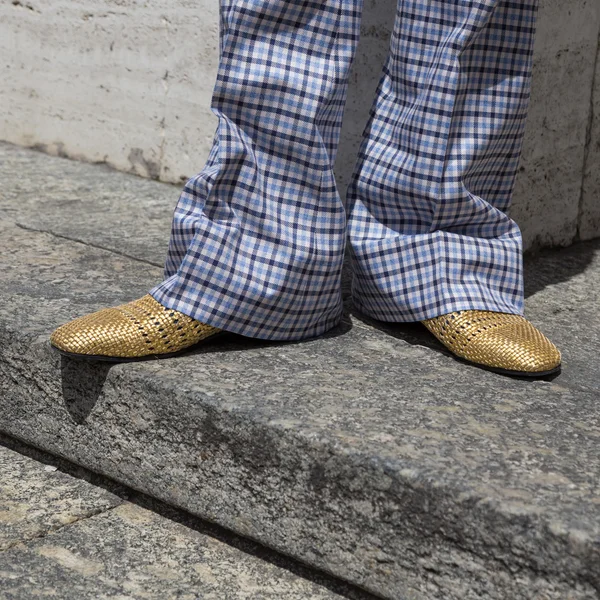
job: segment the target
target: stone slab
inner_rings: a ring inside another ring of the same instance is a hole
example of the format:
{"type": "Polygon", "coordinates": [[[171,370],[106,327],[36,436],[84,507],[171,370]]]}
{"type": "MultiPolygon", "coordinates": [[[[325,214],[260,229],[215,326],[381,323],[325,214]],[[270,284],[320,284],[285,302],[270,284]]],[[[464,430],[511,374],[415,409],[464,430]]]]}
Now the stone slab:
{"type": "MultiPolygon", "coordinates": [[[[25,200],[10,192],[21,178],[15,173],[3,188],[0,240],[0,359],[0,430],[152,495],[390,599],[598,599],[600,587],[600,419],[597,377],[600,244],[594,241],[566,251],[544,253],[530,262],[527,309],[535,323],[552,335],[565,354],[565,372],[553,381],[525,382],[502,377],[455,361],[418,325],[388,326],[365,319],[350,306],[343,326],[319,338],[295,344],[265,343],[230,335],[178,359],[112,366],[81,363],[60,358],[48,348],[47,337],[55,326],[75,316],[141,295],[160,278],[161,269],[132,258],[136,250],[113,251],[95,247],[106,216],[106,228],[117,228],[124,244],[138,232],[138,221],[114,222],[111,210],[100,215],[87,243],[16,225],[14,220],[34,218],[25,200]]],[[[44,208],[48,224],[72,219],[72,210],[61,207],[58,182],[44,208]]],[[[69,166],[96,191],[100,194],[106,172],[82,164],[69,166]]],[[[65,195],[73,185],[62,176],[65,195]]]]}
{"type": "Polygon", "coordinates": [[[119,505],[122,501],[119,497],[105,490],[69,476],[50,465],[46,465],[4,447],[0,445],[0,553],[21,542],[44,536],[52,531],[119,505]]]}
{"type": "MultiPolygon", "coordinates": [[[[134,298],[162,279],[161,271],[167,251],[171,215],[179,194],[179,187],[135,177],[101,166],[92,169],[77,162],[47,155],[0,142],[0,180],[7,183],[0,192],[0,209],[23,230],[45,232],[57,237],[80,242],[155,266],[158,270],[145,270],[151,278],[133,289],[127,298],[134,298]],[[23,177],[22,173],[36,173],[36,177],[23,177]],[[43,197],[43,211],[38,210],[43,197]]],[[[528,314],[560,343],[571,368],[564,372],[561,379],[582,381],[581,373],[586,372],[585,382],[593,383],[594,357],[597,338],[582,347],[574,333],[575,328],[586,328],[586,321],[573,320],[566,329],[560,319],[548,319],[546,304],[552,302],[554,311],[573,314],[575,301],[579,312],[597,302],[600,285],[597,263],[598,245],[592,242],[565,249],[556,254],[551,250],[528,257],[526,264],[526,296],[536,295],[535,301],[528,302],[528,314]],[[563,303],[563,295],[568,291],[571,305],[563,303]],[[577,353],[570,353],[570,347],[577,348],[577,353]]],[[[418,328],[400,327],[398,335],[420,344],[429,338],[418,328]]],[[[346,268],[344,280],[347,298],[351,276],[346,268]]],[[[596,330],[588,328],[587,335],[595,336],[596,330]]],[[[118,278],[120,267],[116,268],[113,278],[118,278]]],[[[54,278],[54,282],[60,284],[65,281],[54,278]]],[[[128,273],[131,282],[136,277],[128,273]]],[[[390,326],[381,325],[388,332],[390,326]]],[[[118,295],[113,301],[120,302],[118,295]]]]}
{"type": "MultiPolygon", "coordinates": [[[[209,107],[218,64],[218,0],[174,0],[165,6],[134,0],[56,0],[50,3],[39,0],[0,2],[0,52],[5,59],[0,65],[0,139],[81,160],[104,163],[129,172],[178,184],[201,170],[210,149],[217,122],[209,107]]],[[[563,245],[574,240],[577,229],[585,151],[599,142],[597,126],[586,139],[590,117],[590,100],[600,21],[597,0],[541,0],[531,110],[515,197],[513,214],[523,229],[526,246],[563,245]]],[[[340,192],[344,195],[356,158],[357,150],[388,49],[397,0],[371,0],[365,4],[360,43],[351,77],[348,103],[336,168],[340,192]]],[[[600,235],[600,223],[585,216],[587,236],[600,235]]],[[[599,193],[592,185],[583,215],[588,213],[599,193]]]]}
{"type": "Polygon", "coordinates": [[[2,55],[0,95],[0,127],[2,139],[40,148],[48,152],[94,162],[105,162],[117,168],[148,177],[177,182],[199,169],[210,147],[216,124],[209,107],[218,53],[218,3],[211,0],[177,0],[166,6],[134,0],[58,0],[50,4],[41,0],[3,2],[0,6],[0,51],[2,55]]]}
{"type": "Polygon", "coordinates": [[[237,549],[188,527],[130,503],[125,502],[113,510],[74,524],[44,538],[19,545],[0,555],[0,577],[2,581],[2,597],[8,600],[29,600],[48,597],[67,600],[141,599],[222,600],[333,600],[345,598],[367,598],[366,594],[355,593],[340,595],[318,582],[304,579],[284,568],[237,549]]]}
{"type": "MultiPolygon", "coordinates": [[[[586,150],[590,143],[597,143],[599,138],[589,139],[590,107],[600,24],[600,11],[596,0],[577,0],[566,2],[559,0],[541,0],[534,56],[534,74],[526,132],[511,214],[520,225],[527,250],[550,246],[565,246],[576,240],[580,207],[580,201],[586,150]]],[[[600,229],[595,231],[594,237],[600,235],[600,229]]]]}
{"type": "Polygon", "coordinates": [[[171,219],[180,191],[178,187],[124,174],[99,164],[93,169],[80,169],[80,163],[0,143],[0,180],[3,184],[0,194],[3,212],[26,230],[43,230],[57,236],[94,245],[162,268],[167,250],[171,219]]]}
{"type": "Polygon", "coordinates": [[[267,556],[256,544],[241,540],[232,545],[205,532],[205,526],[192,517],[171,510],[166,514],[159,514],[122,499],[97,486],[63,472],[55,466],[39,462],[0,445],[0,595],[5,600],[31,600],[39,598],[72,599],[189,599],[248,600],[253,599],[330,600],[348,598],[368,600],[371,596],[298,565],[293,565],[282,557],[267,556]]]}

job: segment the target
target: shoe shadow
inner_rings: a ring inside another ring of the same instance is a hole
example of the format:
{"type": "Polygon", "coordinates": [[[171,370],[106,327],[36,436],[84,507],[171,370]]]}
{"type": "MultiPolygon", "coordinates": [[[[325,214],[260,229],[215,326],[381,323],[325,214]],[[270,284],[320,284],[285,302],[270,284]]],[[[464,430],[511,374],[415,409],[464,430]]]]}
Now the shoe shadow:
{"type": "MultiPolygon", "coordinates": [[[[351,297],[351,271],[349,259],[345,263],[342,280],[342,290],[345,307],[345,314],[340,324],[322,335],[299,341],[268,341],[227,333],[209,344],[200,344],[181,356],[191,356],[214,352],[238,352],[253,348],[287,346],[320,339],[329,339],[343,336],[351,330],[353,318],[385,334],[402,340],[411,345],[424,346],[474,368],[478,367],[455,356],[419,323],[388,323],[376,320],[362,313],[353,305],[351,297]]],[[[567,281],[584,272],[600,251],[600,239],[589,242],[581,242],[567,248],[546,250],[525,257],[526,298],[528,298],[550,286],[567,281]]],[[[117,363],[95,362],[70,358],[62,356],[61,361],[61,374],[62,390],[65,406],[74,421],[81,424],[85,422],[101,395],[110,369],[117,363]]],[[[531,378],[515,378],[534,382],[531,378]]],[[[558,374],[545,379],[550,380],[556,378],[558,374]]]]}
{"type": "Polygon", "coordinates": [[[548,249],[526,255],[525,260],[525,296],[528,298],[550,286],[569,281],[574,277],[585,272],[596,256],[600,254],[600,239],[583,242],[579,242],[566,248],[548,249]]]}
{"type": "MultiPolygon", "coordinates": [[[[65,407],[75,423],[84,424],[98,401],[103,391],[105,383],[111,368],[119,364],[131,364],[137,362],[148,362],[154,360],[177,360],[177,357],[149,359],[127,362],[115,362],[95,361],[62,356],[60,365],[62,393],[65,407]]],[[[197,346],[181,353],[180,357],[187,357],[209,353],[240,352],[252,348],[257,348],[298,344],[313,340],[334,338],[342,336],[353,327],[349,315],[345,314],[340,324],[322,335],[299,341],[271,341],[248,337],[226,332],[209,343],[200,342],[197,346]]]]}
{"type": "Polygon", "coordinates": [[[181,356],[191,356],[212,353],[234,352],[243,351],[249,349],[276,347],[295,345],[318,340],[335,338],[343,336],[352,329],[352,322],[349,314],[346,311],[341,321],[337,326],[320,335],[300,340],[282,341],[274,341],[248,337],[229,332],[225,332],[209,344],[201,342],[196,346],[186,352],[181,356]]]}
{"type": "Polygon", "coordinates": [[[61,355],[61,366],[60,364],[62,392],[65,407],[75,422],[79,424],[84,424],[97,402],[103,390],[108,373],[114,363],[95,362],[73,359],[61,355]]]}

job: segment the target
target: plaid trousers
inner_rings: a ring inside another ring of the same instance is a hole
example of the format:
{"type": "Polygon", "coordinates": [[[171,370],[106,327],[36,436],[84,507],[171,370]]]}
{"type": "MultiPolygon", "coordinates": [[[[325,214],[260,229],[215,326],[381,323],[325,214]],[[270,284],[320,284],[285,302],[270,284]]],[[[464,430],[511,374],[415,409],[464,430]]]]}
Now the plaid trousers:
{"type": "Polygon", "coordinates": [[[346,96],[349,71],[359,37],[363,0],[221,0],[220,63],[211,106],[219,121],[213,145],[204,169],[186,183],[175,210],[164,281],[149,292],[162,304],[210,325],[247,336],[275,340],[295,340],[319,335],[338,324],[342,316],[341,273],[347,239],[353,267],[352,299],[361,312],[384,321],[416,321],[467,308],[523,314],[522,240],[517,224],[507,216],[520,154],[529,98],[537,0],[399,0],[389,53],[375,97],[344,206],[338,193],[333,172],[346,96]]]}

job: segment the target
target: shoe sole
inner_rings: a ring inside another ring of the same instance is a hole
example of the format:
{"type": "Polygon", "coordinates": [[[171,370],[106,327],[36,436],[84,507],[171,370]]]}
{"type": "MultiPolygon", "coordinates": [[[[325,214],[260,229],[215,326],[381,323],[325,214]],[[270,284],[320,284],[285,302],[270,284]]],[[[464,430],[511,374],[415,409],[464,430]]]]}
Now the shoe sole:
{"type": "Polygon", "coordinates": [[[445,347],[443,346],[442,353],[463,364],[478,368],[501,375],[530,380],[546,378],[552,376],[560,374],[562,370],[562,364],[560,364],[551,370],[534,372],[509,370],[497,367],[493,367],[471,361],[457,355],[453,353],[445,347]]]}
{"type": "Polygon", "coordinates": [[[157,354],[151,354],[138,357],[117,357],[102,355],[94,355],[68,352],[50,343],[50,347],[62,355],[72,359],[94,362],[124,363],[131,362],[138,362],[168,358],[179,356],[191,351],[209,340],[212,340],[229,332],[224,330],[219,332],[212,334],[207,337],[188,347],[174,352],[157,354]]]}
{"type": "Polygon", "coordinates": [[[529,372],[515,371],[498,368],[490,367],[467,361],[464,362],[471,364],[486,370],[499,374],[513,377],[517,377],[531,379],[538,379],[559,374],[562,370],[562,365],[559,365],[553,369],[541,372],[529,372]]]}

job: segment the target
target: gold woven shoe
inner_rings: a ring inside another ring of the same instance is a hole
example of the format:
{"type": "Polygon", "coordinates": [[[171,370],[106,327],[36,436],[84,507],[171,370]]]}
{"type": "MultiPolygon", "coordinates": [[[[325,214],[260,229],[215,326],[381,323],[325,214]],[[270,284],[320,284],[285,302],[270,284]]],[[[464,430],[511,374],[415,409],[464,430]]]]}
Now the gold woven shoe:
{"type": "Polygon", "coordinates": [[[171,356],[180,352],[207,338],[222,332],[221,330],[193,319],[179,312],[166,308],[148,294],[137,300],[115,307],[104,309],[76,319],[61,326],[52,333],[50,340],[52,346],[60,352],[69,356],[94,360],[105,360],[118,362],[171,356]]]}
{"type": "Polygon", "coordinates": [[[522,316],[512,314],[478,310],[464,310],[423,321],[428,330],[451,351],[461,358],[499,373],[517,376],[539,377],[546,376],[559,372],[561,365],[561,354],[554,344],[522,316]]]}

